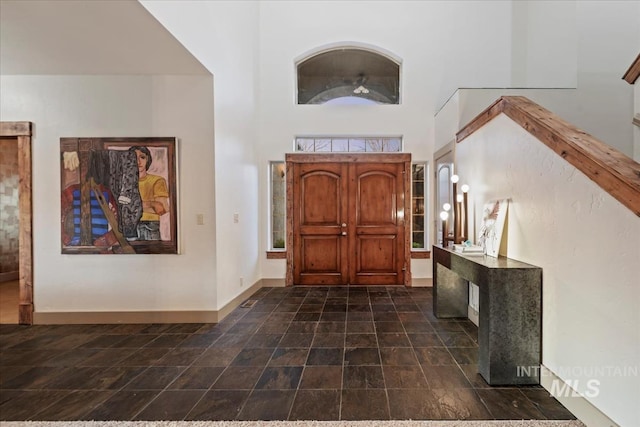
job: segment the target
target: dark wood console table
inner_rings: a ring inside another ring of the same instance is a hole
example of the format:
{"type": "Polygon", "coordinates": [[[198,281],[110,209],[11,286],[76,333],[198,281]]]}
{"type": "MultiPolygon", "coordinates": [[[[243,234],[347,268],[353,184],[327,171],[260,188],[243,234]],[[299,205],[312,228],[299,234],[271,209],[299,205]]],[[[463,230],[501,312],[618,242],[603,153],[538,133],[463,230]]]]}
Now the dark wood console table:
{"type": "Polygon", "coordinates": [[[435,316],[439,318],[450,318],[467,317],[468,295],[468,282],[479,285],[479,346],[478,371],[490,385],[513,385],[540,384],[541,344],[541,324],[542,268],[504,257],[476,256],[465,255],[441,246],[433,246],[433,306],[435,316]]]}

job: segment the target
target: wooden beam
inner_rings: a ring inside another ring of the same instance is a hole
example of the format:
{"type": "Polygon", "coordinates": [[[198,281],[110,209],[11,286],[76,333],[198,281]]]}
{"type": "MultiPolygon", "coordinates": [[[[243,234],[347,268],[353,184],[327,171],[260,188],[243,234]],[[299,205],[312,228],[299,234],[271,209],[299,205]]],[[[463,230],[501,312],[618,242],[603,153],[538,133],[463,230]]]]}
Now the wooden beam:
{"type": "Polygon", "coordinates": [[[528,99],[520,96],[502,97],[457,133],[457,142],[460,142],[502,112],[578,169],[624,205],[640,217],[640,164],[627,156],[563,120],[554,114],[528,99]]]}
{"type": "Polygon", "coordinates": [[[456,135],[456,141],[460,142],[467,137],[486,124],[494,118],[503,112],[504,104],[503,98],[500,98],[492,104],[478,115],[469,123],[460,130],[456,135]]]}
{"type": "Polygon", "coordinates": [[[19,201],[19,301],[19,324],[33,324],[33,268],[32,259],[33,255],[32,242],[32,207],[31,136],[18,136],[18,141],[19,201]]]}
{"type": "Polygon", "coordinates": [[[32,167],[31,144],[32,122],[0,122],[0,137],[15,139],[18,147],[18,191],[19,229],[18,233],[19,245],[19,294],[18,323],[29,325],[33,323],[33,251],[32,228],[32,167]]]}
{"type": "Polygon", "coordinates": [[[4,137],[30,136],[31,136],[32,132],[31,126],[31,122],[0,122],[0,135],[4,137]]]}
{"type": "Polygon", "coordinates": [[[636,81],[640,75],[640,54],[639,54],[626,72],[622,78],[630,84],[635,84],[636,81]]]}

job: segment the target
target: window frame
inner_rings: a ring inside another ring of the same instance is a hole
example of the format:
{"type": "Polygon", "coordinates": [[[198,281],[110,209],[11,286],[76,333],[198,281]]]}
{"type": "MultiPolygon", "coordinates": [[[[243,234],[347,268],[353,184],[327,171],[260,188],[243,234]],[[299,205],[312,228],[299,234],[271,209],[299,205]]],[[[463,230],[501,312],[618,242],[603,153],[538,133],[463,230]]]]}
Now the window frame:
{"type": "MultiPolygon", "coordinates": [[[[270,160],[268,163],[268,180],[269,184],[268,193],[269,206],[268,225],[268,253],[282,254],[286,254],[286,162],[283,160],[270,160]],[[274,200],[275,196],[274,183],[274,172],[273,168],[278,165],[282,165],[282,195],[281,199],[282,205],[282,230],[274,231],[274,215],[275,207],[274,200]],[[278,232],[282,234],[283,246],[281,247],[275,247],[275,233],[278,232]]],[[[278,258],[277,256],[273,256],[274,258],[278,258]]]]}
{"type": "Polygon", "coordinates": [[[293,146],[294,152],[299,153],[310,153],[308,154],[319,153],[323,154],[332,153],[336,154],[345,153],[404,153],[404,143],[402,135],[365,136],[343,135],[301,135],[294,137],[293,146]],[[346,140],[347,146],[347,150],[341,150],[333,151],[334,142],[346,140]],[[301,140],[306,140],[310,145],[313,141],[313,150],[305,150],[299,149],[299,144],[301,140]],[[320,140],[330,144],[330,150],[316,150],[316,146],[320,140]],[[360,139],[364,144],[364,150],[351,150],[352,143],[355,145],[360,139]],[[382,150],[371,150],[367,151],[367,147],[376,142],[382,144],[382,150]],[[386,144],[393,143],[397,143],[398,150],[384,150],[386,144]]]}
{"type": "Polygon", "coordinates": [[[317,49],[296,59],[294,72],[296,85],[294,104],[299,105],[323,105],[332,100],[349,96],[369,100],[378,105],[400,105],[402,101],[402,90],[403,70],[401,58],[376,46],[353,44],[346,45],[339,43],[317,49]],[[319,74],[305,72],[311,61],[324,68],[330,63],[333,68],[329,74],[326,70],[319,74]],[[320,91],[313,91],[313,85],[304,84],[302,76],[306,78],[313,78],[320,79],[319,84],[325,89],[320,91]],[[301,93],[311,89],[310,97],[302,102],[301,93]],[[346,62],[342,55],[347,52],[349,59],[357,56],[356,62],[346,62]],[[328,55],[334,55],[329,60],[325,59],[328,55]],[[393,79],[392,84],[389,84],[389,79],[393,79]]]}
{"type": "Polygon", "coordinates": [[[412,253],[422,254],[426,254],[430,252],[430,248],[429,217],[428,189],[429,183],[429,162],[427,161],[413,160],[411,164],[411,218],[410,222],[411,230],[410,234],[411,238],[411,249],[412,253]],[[423,229],[416,232],[423,233],[423,246],[419,248],[414,247],[414,218],[417,216],[422,216],[423,220],[423,229]],[[423,187],[421,196],[415,195],[414,167],[421,166],[424,168],[422,173],[423,177],[422,183],[423,187]],[[416,198],[422,197],[422,209],[420,213],[416,214],[414,211],[416,203],[416,198]]]}

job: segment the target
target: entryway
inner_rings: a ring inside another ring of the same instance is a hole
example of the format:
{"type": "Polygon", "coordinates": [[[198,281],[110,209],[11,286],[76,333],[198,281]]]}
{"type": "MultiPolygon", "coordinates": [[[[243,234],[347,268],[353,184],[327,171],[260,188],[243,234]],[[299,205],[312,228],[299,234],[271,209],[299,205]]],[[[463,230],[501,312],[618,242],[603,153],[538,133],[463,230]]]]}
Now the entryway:
{"type": "Polygon", "coordinates": [[[31,324],[33,320],[33,285],[32,262],[32,224],[31,173],[31,146],[32,124],[28,122],[0,122],[0,137],[4,143],[17,144],[18,186],[19,199],[18,204],[18,249],[19,253],[18,266],[18,289],[16,289],[15,277],[10,277],[11,282],[4,284],[1,289],[3,302],[2,307],[3,313],[0,322],[27,324],[31,324]],[[5,304],[11,304],[11,313],[7,313],[5,304]]]}
{"type": "Polygon", "coordinates": [[[411,154],[346,154],[290,154],[286,156],[287,172],[287,285],[410,285],[410,225],[405,219],[405,212],[410,212],[410,180],[411,154]]]}

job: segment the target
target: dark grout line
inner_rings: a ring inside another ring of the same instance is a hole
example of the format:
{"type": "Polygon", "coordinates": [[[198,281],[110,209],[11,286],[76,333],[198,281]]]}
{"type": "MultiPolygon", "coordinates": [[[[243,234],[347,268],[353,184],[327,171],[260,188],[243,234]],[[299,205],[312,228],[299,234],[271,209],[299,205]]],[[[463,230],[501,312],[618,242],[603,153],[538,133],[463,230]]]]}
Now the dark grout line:
{"type": "MultiPolygon", "coordinates": [[[[293,391],[286,419],[291,419],[306,371],[311,366],[307,363],[318,334],[330,333],[342,333],[342,361],[340,367],[340,388],[336,390],[339,394],[337,404],[337,419],[342,421],[344,406],[345,371],[347,360],[347,341],[350,322],[370,322],[374,331],[354,332],[360,334],[373,332],[381,371],[388,416],[393,419],[387,376],[384,367],[379,333],[396,329],[394,324],[381,322],[400,322],[401,327],[398,331],[408,342],[412,351],[403,353],[410,354],[418,362],[420,374],[424,377],[427,390],[432,389],[433,385],[427,377],[427,370],[430,365],[421,363],[414,342],[409,338],[409,334],[416,334],[425,331],[416,331],[415,325],[408,330],[408,322],[425,322],[430,326],[429,333],[434,333],[449,357],[453,359],[452,365],[469,384],[474,396],[491,417],[496,418],[500,415],[490,411],[488,402],[481,398],[478,387],[463,368],[452,352],[453,346],[445,345],[441,335],[453,332],[445,330],[457,326],[461,329],[455,332],[463,332],[458,338],[466,337],[475,343],[474,350],[478,348],[473,328],[464,320],[457,319],[449,320],[433,319],[431,306],[432,302],[431,290],[380,287],[345,287],[263,288],[250,297],[258,301],[253,308],[237,308],[222,321],[216,325],[204,324],[194,330],[176,325],[164,327],[151,324],[144,327],[132,325],[113,325],[108,327],[69,325],[42,327],[30,327],[26,329],[12,328],[0,328],[0,356],[8,355],[14,346],[26,354],[48,348],[48,343],[54,342],[56,337],[62,337],[76,334],[87,335],[86,339],[71,337],[68,344],[78,341],[68,348],[63,348],[29,368],[45,366],[47,361],[71,352],[76,349],[92,349],[85,345],[103,335],[122,335],[124,341],[138,335],[157,335],[154,339],[139,347],[131,347],[127,356],[102,368],[119,368],[134,369],[138,366],[122,366],[122,362],[140,351],[165,348],[169,350],[157,360],[140,366],[142,370],[116,389],[92,389],[86,391],[106,391],[111,392],[105,398],[78,416],[84,418],[118,393],[125,391],[128,386],[154,367],[170,367],[177,366],[183,368],[161,389],[150,390],[157,393],[130,418],[135,419],[152,405],[160,395],[169,391],[187,391],[196,389],[174,389],[170,387],[190,369],[195,367],[199,358],[225,337],[232,337],[235,331],[238,339],[243,338],[241,343],[230,343],[231,347],[218,347],[222,349],[232,348],[241,349],[270,349],[271,353],[250,389],[245,389],[248,393],[233,419],[238,419],[252,396],[258,390],[256,387],[274,359],[277,350],[285,337],[298,321],[294,319],[297,314],[305,312],[303,307],[310,304],[320,305],[319,319],[308,322],[312,327],[312,339],[306,346],[290,348],[305,349],[305,356],[297,382],[289,391],[293,391]],[[189,364],[181,365],[158,365],[159,361],[180,349],[184,349],[190,355],[189,349],[200,349],[198,356],[192,357],[189,364]],[[271,322],[270,317],[277,313],[283,314],[276,322],[284,325],[271,329],[284,332],[274,332],[280,335],[277,343],[263,339],[259,342],[250,343],[257,337],[265,333],[273,334],[273,331],[259,332],[271,322]],[[211,335],[211,341],[205,347],[181,347],[185,341],[199,338],[205,335],[211,335]],[[341,310],[323,318],[327,309],[329,305],[340,304],[345,304],[344,318],[340,317],[341,310]],[[375,313],[384,313],[379,306],[388,305],[398,319],[383,316],[377,322],[375,313]],[[153,343],[166,338],[171,347],[153,347],[153,343]],[[352,306],[366,306],[366,311],[352,311],[348,308],[352,306]],[[184,339],[172,341],[171,335],[184,335],[184,339]],[[438,324],[448,324],[445,329],[433,327],[438,324]],[[279,306],[289,310],[295,309],[295,311],[278,311],[279,306]],[[341,332],[336,332],[338,323],[342,323],[341,332]],[[22,343],[33,339],[22,348],[22,343]],[[275,345],[275,347],[261,347],[265,345],[275,345]],[[368,315],[359,315],[355,313],[368,313],[368,315]],[[238,325],[237,330],[231,330],[238,325]],[[331,320],[338,318],[344,320],[331,320]]],[[[203,403],[209,393],[213,391],[216,383],[226,373],[239,353],[227,363],[215,368],[221,368],[217,375],[206,388],[198,389],[202,394],[185,413],[181,420],[187,420],[195,409],[203,403]]],[[[37,389],[41,391],[66,391],[63,395],[45,407],[40,408],[30,418],[37,419],[37,414],[43,412],[74,393],[86,390],[67,390],[37,389]]],[[[547,417],[534,401],[518,387],[511,387],[519,391],[518,396],[531,404],[540,414],[541,420],[547,417]]],[[[96,347],[97,352],[89,357],[99,354],[108,349],[116,349],[120,347],[96,347]]],[[[25,389],[0,389],[0,392],[27,390],[25,389]]],[[[273,368],[285,368],[291,366],[301,366],[284,364],[273,368]]],[[[62,374],[57,373],[47,381],[53,381],[62,374]]],[[[76,365],[81,365],[83,361],[78,361],[76,365]]],[[[395,343],[390,340],[387,344],[395,343]]],[[[25,376],[25,380],[32,380],[25,376]]],[[[295,329],[296,333],[302,333],[295,329]]]]}

